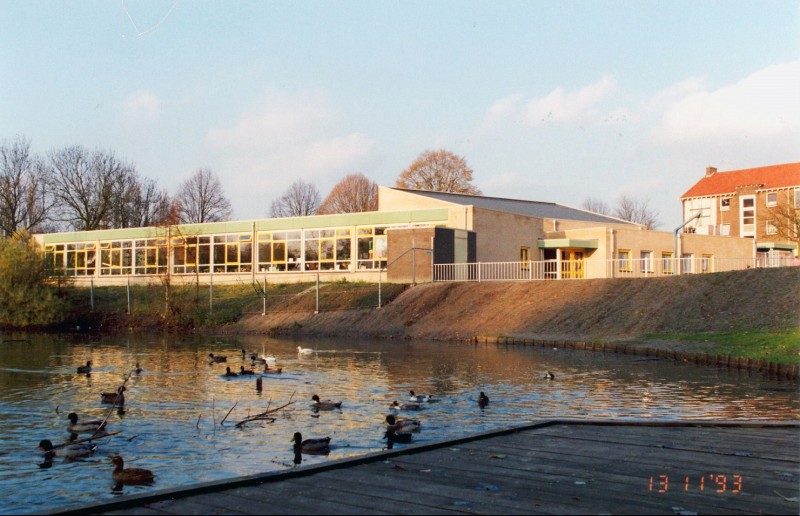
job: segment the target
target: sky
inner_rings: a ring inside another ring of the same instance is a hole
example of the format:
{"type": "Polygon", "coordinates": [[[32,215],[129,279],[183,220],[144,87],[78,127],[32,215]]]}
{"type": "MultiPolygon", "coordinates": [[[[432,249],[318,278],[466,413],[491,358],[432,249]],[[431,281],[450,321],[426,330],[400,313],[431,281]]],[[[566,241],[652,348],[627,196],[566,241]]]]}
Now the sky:
{"type": "Polygon", "coordinates": [[[200,168],[210,168],[220,179],[238,219],[267,218],[270,204],[297,178],[315,184],[323,197],[345,176],[359,171],[382,186],[393,186],[398,176],[426,149],[445,149],[464,157],[474,172],[473,183],[489,196],[552,202],[578,208],[589,196],[613,206],[622,193],[646,202],[658,213],[659,229],[670,231],[681,224],[680,196],[702,177],[709,165],[723,171],[800,161],[800,0],[535,1],[413,0],[396,1],[90,0],[0,0],[0,142],[24,136],[38,155],[75,145],[112,152],[172,194],[200,168]]]}

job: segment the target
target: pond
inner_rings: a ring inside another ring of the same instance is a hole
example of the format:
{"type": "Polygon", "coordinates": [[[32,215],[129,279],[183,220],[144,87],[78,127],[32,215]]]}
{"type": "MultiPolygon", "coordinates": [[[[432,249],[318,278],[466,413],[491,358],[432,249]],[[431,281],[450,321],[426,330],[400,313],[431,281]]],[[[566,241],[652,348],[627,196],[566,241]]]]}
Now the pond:
{"type": "Polygon", "coordinates": [[[333,448],[327,456],[302,456],[305,464],[379,451],[386,446],[383,421],[393,400],[407,401],[409,390],[433,395],[435,401],[419,411],[399,415],[421,419],[422,431],[413,438],[419,444],[550,418],[638,418],[728,420],[770,419],[795,421],[800,415],[797,384],[758,374],[691,365],[675,365],[671,360],[515,345],[335,339],[296,341],[252,336],[212,338],[127,334],[114,337],[85,335],[16,335],[0,343],[0,456],[0,514],[42,511],[110,500],[121,494],[141,493],[293,467],[291,436],[298,431],[305,437],[331,437],[333,448]],[[46,469],[36,445],[44,438],[60,444],[69,438],[67,414],[74,411],[82,418],[108,418],[108,430],[119,434],[97,440],[95,454],[74,462],[58,458],[46,469]],[[153,485],[114,487],[110,456],[122,454],[127,466],[151,469],[157,477],[153,485]],[[225,367],[264,370],[262,365],[251,366],[249,352],[273,354],[283,373],[225,378],[225,367]],[[124,383],[126,387],[124,414],[101,402],[100,393],[112,391],[124,383]],[[314,412],[308,404],[313,395],[344,402],[340,410],[314,412]],[[287,407],[272,414],[274,421],[254,421],[236,428],[236,422],[288,403],[287,407]],[[476,403],[480,391],[486,391],[492,402],[483,410],[476,403]],[[89,359],[94,363],[89,376],[75,371],[89,359]],[[227,362],[209,364],[209,353],[227,356],[227,362]],[[297,345],[315,350],[310,355],[297,354],[297,345]],[[262,376],[263,391],[256,390],[256,376],[262,376]],[[543,378],[548,370],[555,374],[553,381],[543,378]],[[143,371],[131,373],[138,361],[143,371]]]}

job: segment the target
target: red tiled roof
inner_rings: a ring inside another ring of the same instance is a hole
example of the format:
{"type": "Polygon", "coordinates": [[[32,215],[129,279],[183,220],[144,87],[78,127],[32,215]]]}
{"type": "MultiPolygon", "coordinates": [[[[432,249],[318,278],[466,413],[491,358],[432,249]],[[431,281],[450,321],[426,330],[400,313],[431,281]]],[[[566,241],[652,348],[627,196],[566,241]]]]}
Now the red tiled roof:
{"type": "Polygon", "coordinates": [[[800,186],[800,162],[791,163],[739,170],[721,172],[717,172],[710,176],[705,176],[680,197],[681,199],[726,194],[735,194],[737,186],[752,185],[760,185],[761,190],[796,186],[800,186]]]}

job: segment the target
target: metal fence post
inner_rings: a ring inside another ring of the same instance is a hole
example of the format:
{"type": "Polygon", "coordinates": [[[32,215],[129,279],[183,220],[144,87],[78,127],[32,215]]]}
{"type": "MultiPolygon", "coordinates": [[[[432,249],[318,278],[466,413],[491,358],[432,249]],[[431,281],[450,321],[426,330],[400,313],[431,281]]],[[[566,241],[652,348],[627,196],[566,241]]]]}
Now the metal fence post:
{"type": "Polygon", "coordinates": [[[316,305],[315,314],[319,314],[319,291],[320,287],[319,276],[319,272],[317,272],[316,279],[316,305]]]}

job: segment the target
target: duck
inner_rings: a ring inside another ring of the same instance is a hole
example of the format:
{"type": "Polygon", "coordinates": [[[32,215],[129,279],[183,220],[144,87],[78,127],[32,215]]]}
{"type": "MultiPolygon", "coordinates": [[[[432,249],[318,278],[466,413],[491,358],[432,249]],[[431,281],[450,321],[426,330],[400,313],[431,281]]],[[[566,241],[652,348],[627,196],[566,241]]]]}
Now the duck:
{"type": "Polygon", "coordinates": [[[91,443],[86,443],[68,444],[55,447],[49,439],[42,439],[37,447],[44,452],[45,462],[50,461],[55,457],[77,458],[91,455],[96,449],[98,445],[91,443]]]}
{"type": "Polygon", "coordinates": [[[245,371],[244,366],[240,366],[240,375],[251,375],[255,374],[253,370],[246,370],[245,371]]]}
{"type": "Polygon", "coordinates": [[[90,360],[88,361],[87,361],[85,366],[79,366],[77,369],[77,373],[80,374],[89,374],[91,371],[92,367],[92,361],[90,360]]]}
{"type": "Polygon", "coordinates": [[[312,409],[319,410],[327,410],[340,409],[342,405],[341,401],[336,402],[329,400],[321,401],[318,395],[312,395],[312,409]]]}
{"type": "Polygon", "coordinates": [[[135,374],[139,374],[143,372],[143,370],[140,366],[139,362],[136,362],[135,367],[133,371],[135,374]]]}
{"type": "Polygon", "coordinates": [[[330,452],[330,443],[331,439],[330,437],[309,439],[303,440],[301,432],[295,432],[293,436],[294,448],[295,454],[301,453],[312,454],[326,454],[330,452]]]}
{"type": "Polygon", "coordinates": [[[103,433],[106,428],[106,421],[96,419],[79,421],[78,415],[73,412],[67,416],[70,423],[68,426],[69,431],[74,434],[85,433],[96,434],[103,433]]]}
{"type": "Polygon", "coordinates": [[[270,368],[268,363],[265,363],[265,367],[263,373],[266,374],[281,374],[282,372],[282,368],[270,368]]]}
{"type": "Polygon", "coordinates": [[[481,391],[479,395],[478,402],[479,407],[481,408],[485,408],[489,403],[489,399],[487,395],[482,391],[481,391]]]}
{"type": "Polygon", "coordinates": [[[297,346],[297,350],[298,354],[305,355],[309,355],[314,353],[314,350],[310,348],[302,348],[301,346],[297,346]]]}
{"type": "Polygon", "coordinates": [[[421,406],[417,403],[400,403],[396,400],[390,404],[389,408],[393,410],[412,410],[416,411],[421,409],[421,406]]]}
{"type": "Polygon", "coordinates": [[[387,429],[390,429],[396,432],[419,432],[421,429],[421,424],[419,420],[413,419],[403,419],[397,420],[394,415],[386,415],[385,422],[388,424],[387,429]]]}
{"type": "Polygon", "coordinates": [[[555,378],[553,374],[549,370],[545,372],[544,378],[547,380],[552,380],[555,378]]]}
{"type": "Polygon", "coordinates": [[[140,468],[124,468],[124,459],[119,455],[114,455],[111,460],[115,467],[111,478],[117,483],[132,485],[143,484],[149,484],[154,482],[155,476],[152,471],[140,468]]]}
{"type": "Polygon", "coordinates": [[[116,392],[101,392],[101,402],[106,404],[123,405],[125,402],[125,398],[123,393],[126,389],[125,386],[120,386],[116,392]]]}
{"type": "Polygon", "coordinates": [[[415,394],[415,390],[409,390],[409,401],[414,402],[429,402],[433,401],[432,395],[422,394],[415,394]]]}
{"type": "Polygon", "coordinates": [[[268,365],[272,365],[276,364],[276,358],[272,355],[263,354],[259,356],[259,360],[263,361],[264,363],[268,365]]]}
{"type": "Polygon", "coordinates": [[[230,368],[231,367],[226,367],[226,371],[223,376],[230,377],[234,377],[238,376],[237,373],[231,371],[230,368]]]}
{"type": "Polygon", "coordinates": [[[212,363],[216,363],[227,362],[227,358],[226,356],[214,355],[213,353],[209,353],[209,358],[212,363]]]}
{"type": "Polygon", "coordinates": [[[413,434],[410,432],[399,432],[392,429],[388,428],[385,433],[383,438],[387,440],[387,449],[392,449],[395,442],[396,443],[400,443],[407,444],[412,441],[413,434]]]}

